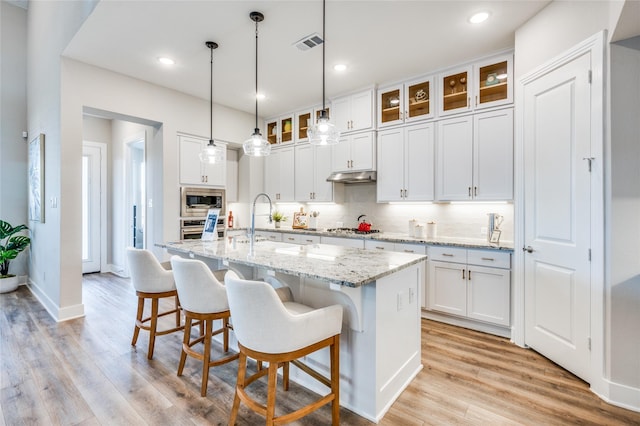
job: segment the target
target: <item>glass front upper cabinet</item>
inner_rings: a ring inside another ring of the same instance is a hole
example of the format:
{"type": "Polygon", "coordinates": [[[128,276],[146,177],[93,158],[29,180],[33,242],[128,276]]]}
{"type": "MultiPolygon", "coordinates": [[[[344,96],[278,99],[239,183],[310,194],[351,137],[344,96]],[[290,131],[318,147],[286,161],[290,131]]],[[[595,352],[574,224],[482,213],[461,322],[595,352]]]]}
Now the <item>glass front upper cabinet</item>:
{"type": "Polygon", "coordinates": [[[495,57],[476,65],[476,82],[475,109],[496,106],[513,102],[512,67],[512,55],[504,55],[500,57],[495,57]]]}
{"type": "Polygon", "coordinates": [[[289,114],[275,119],[267,120],[265,125],[266,131],[266,138],[270,144],[284,144],[293,142],[294,132],[294,123],[293,114],[289,114]]]}
{"type": "Polygon", "coordinates": [[[402,84],[387,87],[378,90],[378,126],[383,127],[433,117],[433,110],[431,104],[431,100],[433,96],[433,78],[423,78],[402,84]]]}
{"type": "Polygon", "coordinates": [[[432,117],[433,113],[431,102],[433,85],[433,78],[426,79],[422,79],[405,84],[406,96],[406,112],[405,121],[410,121],[432,117]]]}
{"type": "Polygon", "coordinates": [[[288,115],[280,119],[280,124],[279,128],[280,132],[280,143],[288,143],[293,142],[293,115],[288,115]]]}
{"type": "Polygon", "coordinates": [[[440,111],[440,115],[446,115],[454,113],[463,112],[471,110],[471,95],[469,89],[472,85],[470,79],[472,75],[471,66],[451,71],[443,74],[439,78],[439,91],[441,98],[440,111]]]}
{"type": "Polygon", "coordinates": [[[312,117],[312,110],[301,112],[296,114],[296,141],[299,142],[308,140],[307,132],[309,127],[313,124],[312,117]]]}

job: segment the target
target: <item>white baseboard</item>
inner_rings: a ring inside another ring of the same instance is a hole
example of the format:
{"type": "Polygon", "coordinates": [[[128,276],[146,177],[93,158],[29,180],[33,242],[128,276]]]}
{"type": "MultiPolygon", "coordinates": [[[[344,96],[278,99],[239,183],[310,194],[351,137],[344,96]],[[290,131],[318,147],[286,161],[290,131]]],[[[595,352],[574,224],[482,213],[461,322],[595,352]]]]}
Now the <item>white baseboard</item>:
{"type": "Polygon", "coordinates": [[[640,412],[640,388],[637,388],[621,384],[604,379],[604,388],[602,392],[597,392],[592,386],[592,391],[602,399],[608,403],[616,406],[637,412],[640,412]]]}
{"type": "Polygon", "coordinates": [[[67,307],[61,308],[47,296],[47,294],[33,281],[29,279],[27,284],[28,288],[45,309],[56,322],[60,322],[84,316],[84,304],[79,304],[67,307]]]}
{"type": "Polygon", "coordinates": [[[107,267],[105,272],[109,272],[120,277],[127,278],[129,277],[126,270],[123,266],[112,264],[107,264],[107,267]]]}

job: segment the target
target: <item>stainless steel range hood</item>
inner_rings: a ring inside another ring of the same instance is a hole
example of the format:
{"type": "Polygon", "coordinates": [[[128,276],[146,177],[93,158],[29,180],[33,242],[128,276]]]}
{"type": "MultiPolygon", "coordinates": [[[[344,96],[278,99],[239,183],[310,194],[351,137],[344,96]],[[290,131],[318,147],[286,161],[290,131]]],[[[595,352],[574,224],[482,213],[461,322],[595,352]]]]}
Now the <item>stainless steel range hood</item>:
{"type": "Polygon", "coordinates": [[[377,171],[360,171],[358,172],[336,172],[331,174],[326,180],[330,182],[345,183],[349,184],[358,183],[364,183],[375,182],[377,178],[377,171]]]}

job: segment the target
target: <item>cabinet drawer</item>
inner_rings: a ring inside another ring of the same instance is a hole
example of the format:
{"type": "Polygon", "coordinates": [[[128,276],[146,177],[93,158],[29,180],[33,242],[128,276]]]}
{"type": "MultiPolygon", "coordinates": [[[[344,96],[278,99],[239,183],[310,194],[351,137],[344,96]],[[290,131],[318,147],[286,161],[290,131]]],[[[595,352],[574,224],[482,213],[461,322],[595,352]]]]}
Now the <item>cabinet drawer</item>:
{"type": "Polygon", "coordinates": [[[282,237],[281,233],[277,232],[261,231],[256,231],[255,234],[256,238],[263,238],[270,241],[280,242],[282,241],[282,237]]]}
{"type": "Polygon", "coordinates": [[[511,269],[511,262],[510,264],[511,257],[510,253],[504,252],[468,249],[467,254],[467,263],[471,265],[475,265],[498,268],[507,269],[511,269]]]}
{"type": "Polygon", "coordinates": [[[394,243],[376,240],[365,240],[365,247],[366,249],[375,250],[381,250],[394,251],[395,247],[394,243]]]}
{"type": "Polygon", "coordinates": [[[321,236],[321,244],[329,244],[348,247],[358,248],[363,249],[364,247],[364,243],[363,239],[349,238],[345,238],[326,236],[321,236]]]}
{"type": "Polygon", "coordinates": [[[435,261],[453,262],[460,263],[467,263],[467,249],[461,248],[447,247],[431,246],[428,251],[429,259],[435,261]]]}
{"type": "Polygon", "coordinates": [[[418,244],[400,243],[395,243],[395,251],[400,252],[418,254],[427,254],[427,245],[418,244]]]}
{"type": "Polygon", "coordinates": [[[320,243],[320,236],[314,235],[299,234],[295,234],[283,233],[282,237],[282,241],[288,243],[305,245],[308,244],[316,244],[320,243]]]}

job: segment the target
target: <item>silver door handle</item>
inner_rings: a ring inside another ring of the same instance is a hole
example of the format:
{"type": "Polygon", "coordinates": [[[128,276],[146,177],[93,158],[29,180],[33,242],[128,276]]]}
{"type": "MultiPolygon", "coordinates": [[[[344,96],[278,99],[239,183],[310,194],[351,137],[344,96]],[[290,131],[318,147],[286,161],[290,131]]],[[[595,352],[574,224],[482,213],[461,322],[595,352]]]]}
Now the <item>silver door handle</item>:
{"type": "Polygon", "coordinates": [[[530,246],[526,246],[528,247],[523,247],[523,251],[525,251],[529,253],[531,253],[535,250],[530,246]]]}

